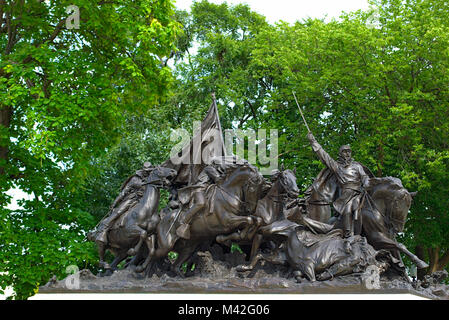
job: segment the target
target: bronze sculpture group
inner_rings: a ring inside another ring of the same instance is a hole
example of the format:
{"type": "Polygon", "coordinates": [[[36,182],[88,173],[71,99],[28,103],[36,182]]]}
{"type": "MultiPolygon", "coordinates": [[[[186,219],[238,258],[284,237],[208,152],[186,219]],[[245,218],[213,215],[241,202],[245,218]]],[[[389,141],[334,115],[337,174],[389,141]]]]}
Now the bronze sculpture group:
{"type": "Polygon", "coordinates": [[[252,270],[261,259],[269,263],[286,265],[298,281],[328,280],[340,275],[363,272],[370,266],[376,266],[380,271],[392,270],[407,279],[400,253],[407,255],[418,268],[424,268],[428,265],[395,240],[397,233],[402,232],[414,194],[407,191],[398,178],[386,177],[375,177],[366,167],[352,159],[350,146],[346,145],[340,148],[338,159],[334,160],[321,146],[309,130],[307,136],[313,150],[326,167],[319,174],[302,198],[298,198],[299,192],[296,182],[296,172],[291,170],[276,170],[269,179],[261,175],[257,168],[246,161],[233,156],[214,156],[208,164],[192,164],[189,169],[198,172],[194,180],[180,179],[181,169],[166,162],[158,167],[146,162],[141,170],[125,182],[109,213],[89,235],[89,239],[96,242],[98,246],[101,266],[107,270],[115,270],[120,262],[127,260],[125,267],[150,275],[171,250],[178,253],[177,259],[171,265],[171,271],[183,277],[181,266],[190,259],[201,244],[212,243],[229,246],[233,243],[252,245],[248,263],[237,267],[240,272],[252,270]],[[159,212],[160,187],[170,191],[169,204],[159,212]],[[110,265],[104,261],[105,250],[110,250],[116,258],[110,265]],[[270,252],[261,252],[261,245],[270,242],[270,252]]]}

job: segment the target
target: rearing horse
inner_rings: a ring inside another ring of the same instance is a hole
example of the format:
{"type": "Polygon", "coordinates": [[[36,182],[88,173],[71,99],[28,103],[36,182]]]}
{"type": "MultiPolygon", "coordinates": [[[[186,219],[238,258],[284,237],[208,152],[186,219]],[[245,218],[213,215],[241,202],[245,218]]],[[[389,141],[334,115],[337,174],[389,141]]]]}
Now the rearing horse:
{"type": "MultiPolygon", "coordinates": [[[[157,212],[160,196],[160,188],[169,185],[176,174],[175,170],[159,166],[150,173],[147,179],[144,194],[138,203],[126,212],[118,219],[113,223],[112,227],[108,232],[108,242],[106,248],[114,254],[115,258],[111,265],[104,263],[105,269],[115,269],[119,263],[129,256],[134,256],[140,249],[144,241],[149,251],[154,251],[154,243],[155,237],[153,233],[160,220],[157,212]]],[[[88,238],[93,241],[95,238],[92,232],[88,238]]],[[[101,261],[103,261],[102,257],[100,256],[101,261]]]]}
{"type": "Polygon", "coordinates": [[[264,235],[269,234],[274,222],[287,220],[284,211],[284,200],[288,198],[297,199],[299,192],[296,182],[296,171],[286,170],[282,168],[281,171],[275,171],[272,176],[272,185],[267,194],[261,199],[257,203],[255,210],[252,215],[257,221],[257,223],[251,226],[251,231],[235,233],[225,236],[221,236],[220,242],[232,241],[243,242],[249,241],[252,245],[250,257],[251,262],[257,253],[262,242],[264,235]]]}
{"type": "Polygon", "coordinates": [[[182,264],[189,259],[198,246],[202,243],[214,240],[218,235],[227,234],[239,229],[247,227],[254,223],[254,219],[250,217],[245,209],[245,199],[254,198],[260,193],[261,183],[263,178],[256,168],[246,162],[237,166],[222,183],[218,185],[214,184],[209,187],[206,192],[206,205],[192,220],[190,228],[190,240],[179,239],[175,232],[177,226],[170,228],[175,212],[166,215],[159,224],[157,228],[157,241],[158,247],[152,258],[152,263],[165,256],[172,250],[178,252],[178,257],[171,269],[181,276],[183,276],[180,270],[182,264]]]}
{"type": "MultiPolygon", "coordinates": [[[[407,217],[408,211],[411,205],[413,196],[417,193],[410,193],[404,188],[400,179],[392,177],[385,177],[381,178],[370,178],[370,186],[366,189],[368,195],[360,213],[361,235],[366,237],[369,243],[377,250],[383,249],[390,250],[395,258],[401,261],[400,252],[406,255],[416,264],[418,268],[426,268],[428,265],[411,252],[402,244],[397,242],[395,238],[398,232],[402,231],[407,217]]],[[[330,213],[329,199],[321,199],[317,191],[313,190],[309,198],[313,200],[320,205],[313,204],[313,209],[307,208],[309,217],[321,222],[330,223],[327,209],[330,213]],[[327,214],[316,214],[325,212],[327,214]]],[[[334,228],[342,228],[342,222],[338,220],[334,223],[334,228]]]]}

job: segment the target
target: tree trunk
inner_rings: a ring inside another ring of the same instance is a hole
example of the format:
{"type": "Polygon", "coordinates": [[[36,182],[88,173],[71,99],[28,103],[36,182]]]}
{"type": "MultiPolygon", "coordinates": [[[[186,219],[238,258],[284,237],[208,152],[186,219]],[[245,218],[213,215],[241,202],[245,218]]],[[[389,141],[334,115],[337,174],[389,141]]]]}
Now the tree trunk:
{"type": "Polygon", "coordinates": [[[449,248],[439,259],[439,261],[437,269],[438,270],[440,271],[445,269],[445,268],[449,263],[449,248]]]}
{"type": "MultiPolygon", "coordinates": [[[[418,245],[415,248],[415,253],[421,261],[426,261],[425,252],[424,248],[422,246],[418,245]]],[[[422,280],[427,273],[428,268],[424,269],[418,269],[417,272],[417,278],[421,280],[422,280]]]]}
{"type": "Polygon", "coordinates": [[[428,274],[430,274],[436,271],[437,271],[439,260],[439,247],[435,248],[428,248],[428,253],[430,261],[429,262],[429,267],[427,273],[428,274]]]}
{"type": "Polygon", "coordinates": [[[428,248],[426,249],[418,244],[415,248],[415,253],[420,260],[427,261],[425,252],[427,251],[429,259],[429,268],[423,269],[418,269],[417,274],[417,278],[421,280],[423,279],[425,275],[429,275],[436,271],[440,271],[444,270],[449,263],[449,249],[445,251],[441,257],[440,254],[441,249],[439,247],[433,248],[428,248]]]}
{"type": "MultiPolygon", "coordinates": [[[[9,106],[0,106],[0,126],[8,128],[10,127],[11,120],[12,114],[12,108],[9,106]]],[[[9,149],[8,150],[9,140],[9,136],[4,139],[0,139],[0,160],[2,160],[7,161],[9,149]]],[[[5,172],[5,168],[0,165],[0,175],[3,175],[5,172]]]]}

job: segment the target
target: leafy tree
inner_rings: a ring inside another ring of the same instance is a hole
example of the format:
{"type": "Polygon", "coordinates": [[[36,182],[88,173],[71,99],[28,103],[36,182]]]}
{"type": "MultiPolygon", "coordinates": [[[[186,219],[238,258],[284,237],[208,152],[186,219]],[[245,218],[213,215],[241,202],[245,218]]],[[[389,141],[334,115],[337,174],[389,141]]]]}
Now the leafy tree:
{"type": "Polygon", "coordinates": [[[245,5],[212,4],[204,0],[193,4],[191,14],[173,9],[169,1],[121,1],[112,3],[77,1],[81,16],[80,29],[65,29],[66,8],[72,1],[41,2],[31,1],[0,2],[0,87],[0,183],[2,201],[0,243],[3,264],[0,269],[10,273],[0,276],[0,287],[13,284],[19,298],[28,296],[52,274],[64,275],[64,267],[69,264],[92,268],[96,258],[93,245],[82,241],[85,235],[105,213],[124,179],[148,160],[156,164],[166,159],[173,142],[169,140],[170,128],[182,127],[191,131],[192,120],[201,120],[210,103],[210,92],[216,92],[223,128],[279,128],[279,160],[290,168],[296,167],[299,185],[305,189],[322,166],[311,150],[292,94],[294,90],[314,135],[333,156],[341,145],[350,142],[356,159],[369,167],[378,176],[400,177],[407,189],[419,192],[413,203],[402,240],[422,258],[430,262],[428,273],[448,267],[449,258],[448,172],[448,53],[448,13],[443,2],[435,0],[372,0],[372,9],[345,14],[329,22],[317,19],[271,25],[245,5]],[[5,191],[17,187],[33,195],[32,200],[21,202],[23,209],[12,211],[5,208],[10,198],[5,191]],[[178,34],[179,24],[185,32],[178,34]]]}
{"type": "Polygon", "coordinates": [[[26,298],[32,294],[39,284],[44,284],[53,274],[63,276],[67,265],[91,266],[94,261],[93,246],[82,241],[88,229],[94,225],[95,220],[84,208],[80,191],[86,178],[98,172],[92,159],[98,157],[119,140],[121,126],[126,114],[136,114],[163,101],[173,79],[166,61],[175,49],[175,40],[180,28],[173,16],[173,5],[169,0],[109,1],[72,0],[49,1],[19,0],[15,1],[0,1],[0,198],[2,204],[0,238],[0,271],[0,288],[13,285],[17,298],[26,298]],[[6,192],[12,188],[17,188],[31,195],[31,200],[20,200],[20,210],[7,209],[11,197],[6,192]],[[71,28],[67,8],[72,5],[79,9],[79,28],[71,28]]]}
{"type": "Polygon", "coordinates": [[[224,127],[276,128],[280,130],[279,145],[279,159],[289,167],[297,167],[298,183],[305,189],[322,166],[311,150],[305,137],[306,129],[299,116],[292,92],[295,91],[313,132],[328,151],[335,155],[342,144],[351,143],[355,158],[365,164],[378,176],[395,176],[401,178],[406,188],[419,192],[413,203],[402,240],[422,258],[430,262],[428,273],[448,267],[449,257],[447,197],[448,186],[447,173],[448,160],[447,93],[448,62],[447,11],[441,1],[421,0],[384,0],[371,2],[371,10],[346,14],[329,22],[317,19],[309,19],[292,24],[280,23],[270,26],[256,14],[241,6],[215,5],[204,1],[193,4],[191,17],[185,21],[191,39],[198,44],[195,52],[190,52],[194,45],[186,46],[183,63],[178,63],[175,68],[179,83],[173,95],[185,114],[195,114],[203,106],[207,93],[216,91],[221,103],[220,110],[224,127]],[[245,11],[246,15],[238,15],[236,10],[245,11]]]}
{"type": "Polygon", "coordinates": [[[190,33],[190,41],[182,60],[176,65],[175,72],[180,82],[173,97],[179,103],[182,114],[193,112],[201,117],[209,104],[211,92],[215,92],[219,103],[219,108],[223,128],[242,127],[249,118],[257,117],[262,108],[262,102],[258,97],[265,89],[250,74],[248,68],[254,40],[261,29],[268,25],[264,17],[250,10],[248,6],[242,4],[231,6],[225,3],[218,5],[203,0],[192,5],[190,18],[183,23],[190,33]]]}
{"type": "MultiPolygon", "coordinates": [[[[319,20],[308,20],[291,25],[283,24],[268,28],[258,35],[252,57],[251,67],[273,84],[263,121],[274,127],[284,128],[285,132],[280,140],[280,152],[286,162],[298,167],[301,178],[313,176],[309,172],[318,172],[317,161],[311,161],[313,156],[304,138],[307,129],[301,124],[291,92],[295,90],[313,131],[325,148],[335,155],[341,144],[351,142],[356,159],[366,164],[379,176],[389,175],[399,177],[408,189],[419,192],[413,203],[403,239],[411,247],[416,246],[416,253],[431,263],[427,273],[447,268],[449,259],[448,227],[449,223],[447,198],[448,184],[447,176],[448,168],[447,91],[448,61],[447,12],[440,1],[385,1],[372,2],[374,10],[342,15],[340,19],[325,23],[319,20]],[[378,19],[373,26],[372,17],[376,11],[378,19]]],[[[311,180],[305,179],[304,187],[311,180]]]]}

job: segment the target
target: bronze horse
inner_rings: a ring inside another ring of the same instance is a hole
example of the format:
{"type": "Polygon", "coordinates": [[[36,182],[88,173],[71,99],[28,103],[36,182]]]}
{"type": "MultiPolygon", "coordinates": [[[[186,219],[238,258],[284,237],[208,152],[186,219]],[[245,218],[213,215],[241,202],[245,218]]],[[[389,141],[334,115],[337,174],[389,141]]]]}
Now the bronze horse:
{"type": "MultiPolygon", "coordinates": [[[[115,269],[119,263],[129,256],[134,256],[140,249],[144,241],[149,252],[154,251],[154,243],[155,237],[153,233],[160,219],[157,213],[160,197],[160,188],[168,186],[176,175],[176,171],[165,167],[157,166],[150,174],[147,179],[144,194],[138,203],[115,221],[112,227],[108,232],[108,242],[106,248],[114,254],[115,258],[111,264],[103,263],[105,269],[115,269]]],[[[89,238],[94,239],[92,233],[89,238]]]]}
{"type": "Polygon", "coordinates": [[[257,221],[248,232],[241,232],[235,233],[225,236],[220,236],[219,242],[234,241],[241,242],[245,242],[249,241],[252,245],[250,257],[251,262],[257,253],[262,242],[263,236],[274,222],[286,220],[284,212],[285,199],[292,198],[294,199],[298,197],[299,191],[296,182],[295,170],[282,170],[275,172],[272,176],[272,185],[267,194],[261,199],[257,203],[256,209],[252,215],[257,221]]]}
{"type": "Polygon", "coordinates": [[[211,185],[206,193],[206,199],[207,205],[196,216],[191,223],[189,240],[180,238],[175,234],[176,226],[171,228],[170,227],[177,211],[174,211],[170,214],[165,215],[157,227],[157,243],[158,247],[151,256],[151,264],[147,266],[146,264],[138,266],[137,272],[146,269],[149,274],[158,260],[166,256],[171,251],[178,252],[178,256],[171,269],[180,276],[184,276],[180,269],[181,265],[189,259],[200,244],[215,240],[217,236],[233,232],[238,229],[245,229],[255,223],[254,219],[251,217],[246,209],[246,199],[255,199],[260,192],[261,184],[263,178],[256,168],[245,161],[243,164],[237,166],[221,184],[217,185],[215,184],[211,185]]]}
{"type": "MultiPolygon", "coordinates": [[[[366,237],[369,243],[377,250],[383,249],[390,250],[395,258],[402,264],[399,252],[401,252],[408,256],[419,268],[426,268],[428,265],[411,252],[402,244],[397,242],[395,238],[398,232],[402,232],[413,197],[417,193],[410,193],[404,188],[400,179],[392,177],[384,177],[382,178],[370,178],[370,185],[367,189],[368,196],[361,210],[360,219],[358,223],[361,228],[361,235],[366,237]]],[[[331,209],[329,205],[325,210],[326,203],[330,199],[321,199],[314,189],[310,195],[318,204],[321,200],[321,209],[316,210],[317,206],[312,211],[308,209],[307,212],[314,212],[309,217],[322,222],[334,224],[334,228],[341,228],[341,221],[325,220],[328,219],[328,214],[321,214],[331,209]]]]}

